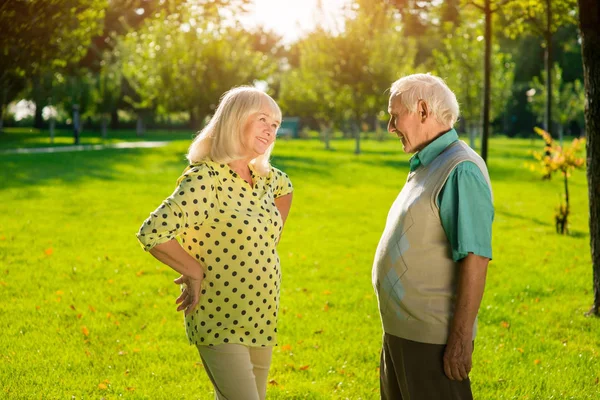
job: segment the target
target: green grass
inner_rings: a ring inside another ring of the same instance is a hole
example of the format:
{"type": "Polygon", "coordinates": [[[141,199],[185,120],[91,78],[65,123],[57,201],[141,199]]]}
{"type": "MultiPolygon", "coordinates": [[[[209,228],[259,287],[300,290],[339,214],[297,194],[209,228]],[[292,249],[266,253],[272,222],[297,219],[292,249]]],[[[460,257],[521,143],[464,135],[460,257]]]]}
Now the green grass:
{"type": "MultiPolygon", "coordinates": [[[[19,148],[48,147],[57,147],[70,146],[74,144],[73,131],[66,129],[56,129],[54,138],[50,137],[49,131],[32,128],[5,128],[0,134],[0,151],[19,148]]],[[[108,130],[107,138],[103,139],[99,131],[83,130],[80,137],[80,145],[87,145],[110,144],[126,141],[160,141],[183,140],[191,139],[194,136],[192,132],[179,130],[156,130],[148,131],[142,136],[138,137],[134,131],[128,130],[108,130]]]]}
{"type": "MultiPolygon", "coordinates": [[[[174,301],[179,289],[171,282],[178,275],[143,252],[133,236],[144,219],[171,191],[185,164],[183,157],[189,142],[181,139],[163,148],[27,155],[0,155],[0,347],[0,397],[14,398],[83,399],[95,398],[212,399],[212,391],[195,349],[187,345],[181,314],[176,313],[174,301]]],[[[352,155],[353,141],[334,141],[335,151],[326,152],[318,141],[279,141],[272,162],[288,173],[295,184],[294,204],[279,248],[283,272],[279,345],[274,352],[267,399],[378,399],[378,374],[381,328],[371,281],[371,262],[389,207],[406,179],[408,157],[396,141],[363,141],[363,155],[352,155]]],[[[523,166],[532,148],[541,146],[541,141],[494,138],[490,144],[490,170],[495,196],[494,253],[480,315],[480,329],[475,348],[472,382],[475,399],[599,399],[600,320],[583,316],[592,302],[586,181],[584,171],[575,171],[571,180],[572,217],[571,236],[561,237],[554,232],[553,216],[562,188],[561,180],[544,181],[523,166]]]]}

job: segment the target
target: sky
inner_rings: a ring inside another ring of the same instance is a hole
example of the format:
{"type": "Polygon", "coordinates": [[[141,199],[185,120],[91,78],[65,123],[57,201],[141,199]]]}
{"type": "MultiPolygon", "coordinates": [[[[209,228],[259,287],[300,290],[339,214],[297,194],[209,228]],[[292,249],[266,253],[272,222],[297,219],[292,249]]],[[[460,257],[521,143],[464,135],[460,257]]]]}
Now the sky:
{"type": "Polygon", "coordinates": [[[267,29],[274,31],[283,36],[284,43],[290,43],[301,37],[305,33],[311,31],[317,24],[322,25],[327,29],[335,31],[338,30],[342,20],[341,15],[341,9],[348,0],[321,0],[324,14],[320,15],[317,8],[317,0],[254,0],[254,4],[249,7],[250,14],[242,19],[242,23],[246,26],[264,25],[267,29]]]}

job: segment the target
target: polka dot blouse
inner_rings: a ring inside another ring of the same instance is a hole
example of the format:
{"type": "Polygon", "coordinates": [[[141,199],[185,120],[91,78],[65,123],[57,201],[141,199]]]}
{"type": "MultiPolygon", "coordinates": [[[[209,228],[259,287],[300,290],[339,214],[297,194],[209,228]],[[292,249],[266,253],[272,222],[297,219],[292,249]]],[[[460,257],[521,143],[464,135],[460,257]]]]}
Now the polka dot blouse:
{"type": "Polygon", "coordinates": [[[260,176],[250,164],[253,187],[226,165],[206,161],[188,167],[179,179],[177,188],[143,223],[137,235],[138,239],[146,251],[178,236],[184,249],[203,264],[205,272],[199,303],[196,309],[185,318],[186,331],[190,344],[205,345],[215,345],[225,343],[235,343],[253,346],[271,346],[276,344],[278,310],[281,274],[276,246],[283,227],[281,216],[274,203],[274,199],[292,192],[292,183],[287,175],[273,167],[267,176],[260,176]]]}

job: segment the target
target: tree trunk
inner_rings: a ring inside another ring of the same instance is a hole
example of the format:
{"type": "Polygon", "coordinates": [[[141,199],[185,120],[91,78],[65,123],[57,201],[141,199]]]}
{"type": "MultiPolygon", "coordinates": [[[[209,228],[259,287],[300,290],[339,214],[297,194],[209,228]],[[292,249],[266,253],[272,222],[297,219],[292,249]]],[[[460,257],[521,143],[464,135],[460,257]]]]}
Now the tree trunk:
{"type": "Polygon", "coordinates": [[[107,128],[108,122],[105,116],[102,116],[101,121],[101,135],[102,139],[106,139],[107,137],[107,128]]]}
{"type": "Polygon", "coordinates": [[[484,67],[484,87],[482,121],[481,155],[481,158],[487,163],[488,147],[490,110],[491,96],[491,59],[492,23],[491,0],[485,0],[485,44],[484,67]]]}
{"type": "Polygon", "coordinates": [[[6,105],[8,94],[8,88],[6,85],[2,85],[0,96],[0,134],[4,133],[3,132],[3,121],[6,105]]]}
{"type": "Polygon", "coordinates": [[[49,124],[50,142],[50,143],[54,143],[55,131],[55,118],[52,116],[50,119],[49,124]]]}
{"type": "Polygon", "coordinates": [[[319,126],[321,131],[323,135],[323,139],[325,144],[325,150],[331,150],[330,143],[330,136],[331,130],[330,128],[331,124],[327,123],[320,123],[319,126]]]}
{"type": "Polygon", "coordinates": [[[358,155],[359,154],[361,153],[360,146],[360,138],[361,130],[358,121],[353,121],[353,122],[352,126],[354,131],[355,137],[355,149],[354,154],[358,155]]]}
{"type": "Polygon", "coordinates": [[[469,124],[469,128],[468,128],[470,147],[474,150],[476,150],[476,124],[469,124]]]}
{"type": "Polygon", "coordinates": [[[79,105],[75,104],[71,107],[73,107],[73,128],[74,140],[74,144],[79,144],[80,134],[80,124],[79,105]]]}
{"type": "Polygon", "coordinates": [[[115,109],[111,111],[110,118],[110,129],[115,130],[119,129],[120,122],[119,120],[118,109],[115,108],[115,109]]]}
{"type": "Polygon", "coordinates": [[[560,146],[562,147],[563,145],[564,128],[562,124],[558,124],[557,129],[559,141],[560,146]]]}
{"type": "Polygon", "coordinates": [[[588,315],[600,316],[600,54],[598,50],[600,46],[600,3],[596,0],[578,0],[579,7],[580,29],[586,100],[585,114],[586,126],[586,133],[587,175],[590,213],[589,214],[590,241],[593,276],[594,302],[588,315]]]}
{"type": "Polygon", "coordinates": [[[144,128],[143,119],[140,111],[137,115],[136,130],[136,135],[139,137],[143,136],[144,132],[144,128]]]}
{"type": "Polygon", "coordinates": [[[34,118],[34,122],[33,126],[38,129],[42,129],[44,124],[43,117],[43,110],[44,106],[43,102],[39,101],[40,102],[36,101],[35,106],[36,104],[34,118]]]}
{"type": "Polygon", "coordinates": [[[544,121],[545,129],[553,138],[552,99],[552,60],[553,56],[552,51],[552,33],[551,28],[552,15],[551,0],[546,0],[546,13],[547,21],[546,30],[544,34],[546,43],[545,54],[546,89],[546,99],[544,121]]]}

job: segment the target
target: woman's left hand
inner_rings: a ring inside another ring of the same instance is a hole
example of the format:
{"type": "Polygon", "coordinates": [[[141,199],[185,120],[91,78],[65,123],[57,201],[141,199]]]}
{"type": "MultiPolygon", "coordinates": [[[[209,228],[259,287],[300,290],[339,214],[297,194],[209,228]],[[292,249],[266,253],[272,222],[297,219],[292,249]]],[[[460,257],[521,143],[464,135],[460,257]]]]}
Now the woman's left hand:
{"type": "Polygon", "coordinates": [[[181,275],[180,277],[174,280],[174,283],[179,285],[183,284],[184,288],[180,296],[176,300],[176,304],[179,304],[177,311],[185,310],[185,314],[186,316],[192,312],[198,304],[201,290],[201,286],[203,278],[193,278],[189,276],[185,275],[181,275]]]}

